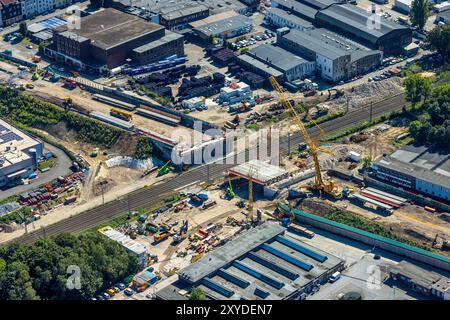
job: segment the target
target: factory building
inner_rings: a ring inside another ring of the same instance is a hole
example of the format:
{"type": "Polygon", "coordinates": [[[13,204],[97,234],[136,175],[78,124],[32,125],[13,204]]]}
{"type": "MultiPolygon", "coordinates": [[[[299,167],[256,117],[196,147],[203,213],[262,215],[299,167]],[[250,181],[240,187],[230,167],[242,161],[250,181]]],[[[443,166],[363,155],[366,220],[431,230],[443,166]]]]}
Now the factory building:
{"type": "Polygon", "coordinates": [[[253,27],[252,19],[239,14],[223,18],[223,14],[216,14],[218,15],[211,16],[205,19],[205,21],[199,21],[194,24],[192,24],[194,33],[201,39],[207,42],[213,37],[224,39],[236,37],[247,33],[251,31],[253,27]],[[205,23],[203,22],[208,21],[205,23]]]}
{"type": "Polygon", "coordinates": [[[0,27],[7,26],[11,25],[11,24],[19,22],[22,18],[22,2],[18,0],[0,0],[0,27]]]}
{"type": "Polygon", "coordinates": [[[190,4],[171,5],[170,7],[166,7],[162,8],[159,14],[159,21],[158,23],[164,26],[170,30],[178,30],[186,28],[190,22],[199,20],[209,16],[209,8],[201,3],[188,3],[190,4]]]}
{"type": "Polygon", "coordinates": [[[85,70],[99,71],[108,70],[123,64],[129,58],[133,58],[133,49],[140,48],[138,53],[139,59],[159,60],[168,56],[167,50],[181,52],[182,42],[179,38],[175,39],[171,33],[166,34],[165,27],[147,21],[139,17],[124,13],[114,9],[109,8],[81,18],[79,29],[70,29],[66,26],[62,26],[53,30],[53,43],[45,49],[47,55],[59,62],[85,70]],[[149,45],[147,51],[145,45],[149,45]]]}
{"type": "Polygon", "coordinates": [[[400,282],[409,287],[414,291],[426,296],[446,300],[450,300],[450,279],[435,272],[426,270],[420,267],[406,261],[402,261],[389,269],[389,277],[391,280],[400,282]]]}
{"type": "Polygon", "coordinates": [[[448,202],[450,201],[450,154],[432,150],[426,147],[416,147],[408,145],[402,149],[395,152],[389,156],[384,156],[378,159],[373,163],[372,168],[374,176],[379,179],[398,186],[448,202]]]}
{"type": "Polygon", "coordinates": [[[333,272],[344,270],[344,261],[288,235],[285,228],[274,222],[267,222],[250,230],[179,271],[178,280],[156,292],[156,298],[163,300],[173,300],[188,299],[185,293],[194,288],[201,288],[210,300],[296,300],[305,299],[308,293],[318,289],[319,285],[326,283],[333,272]]]}
{"type": "Polygon", "coordinates": [[[176,55],[180,57],[184,56],[184,39],[183,35],[173,32],[166,30],[164,36],[157,40],[134,49],[132,55],[134,61],[140,64],[145,64],[160,60],[161,58],[161,52],[164,52],[164,56],[169,56],[176,55]]]}
{"type": "Polygon", "coordinates": [[[393,9],[394,9],[403,13],[405,13],[409,14],[411,8],[412,0],[395,0],[394,2],[393,9]]]}
{"type": "Polygon", "coordinates": [[[315,17],[315,23],[320,27],[324,27],[351,38],[356,41],[370,48],[383,51],[386,55],[395,54],[400,54],[404,47],[412,42],[412,33],[411,29],[391,21],[353,5],[349,4],[333,4],[326,8],[318,11],[315,17]]]}
{"type": "Polygon", "coordinates": [[[0,120],[0,186],[12,184],[32,174],[36,168],[39,160],[42,156],[43,145],[42,142],[22,132],[1,119],[0,120]]]}
{"type": "Polygon", "coordinates": [[[278,36],[277,40],[277,44],[281,47],[308,60],[315,61],[317,73],[322,79],[332,82],[336,82],[362,74],[375,68],[380,65],[383,57],[382,52],[378,50],[371,50],[339,35],[325,29],[321,28],[308,31],[291,30],[278,36]]]}
{"type": "Polygon", "coordinates": [[[312,30],[314,27],[312,23],[299,17],[292,13],[278,8],[269,8],[266,13],[266,20],[273,25],[279,28],[286,27],[293,29],[297,29],[303,31],[308,30],[312,30]]]}
{"type": "Polygon", "coordinates": [[[272,0],[271,4],[273,8],[278,8],[286,11],[300,18],[310,22],[315,22],[315,17],[318,11],[318,9],[301,2],[294,0],[272,0]]]}
{"type": "Polygon", "coordinates": [[[305,78],[307,76],[312,75],[315,71],[315,62],[303,59],[282,48],[268,44],[263,44],[249,51],[247,54],[251,57],[258,60],[262,63],[275,69],[282,73],[285,81],[292,81],[305,78]]]}

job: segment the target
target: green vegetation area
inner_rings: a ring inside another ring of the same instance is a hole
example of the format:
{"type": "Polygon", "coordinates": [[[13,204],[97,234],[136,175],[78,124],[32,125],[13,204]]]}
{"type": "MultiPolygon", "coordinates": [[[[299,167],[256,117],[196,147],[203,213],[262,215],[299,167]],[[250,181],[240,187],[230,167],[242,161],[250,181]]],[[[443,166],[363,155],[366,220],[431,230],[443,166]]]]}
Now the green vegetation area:
{"type": "Polygon", "coordinates": [[[324,218],[353,227],[375,234],[394,240],[413,246],[421,248],[426,250],[433,251],[430,247],[419,244],[409,239],[397,235],[381,224],[349,212],[338,210],[332,212],[325,215],[324,218]]]}
{"type": "Polygon", "coordinates": [[[143,85],[139,85],[139,89],[145,93],[148,96],[160,103],[161,105],[166,106],[171,106],[172,104],[169,99],[166,98],[161,96],[149,89],[143,85]]]}
{"type": "Polygon", "coordinates": [[[15,244],[0,248],[0,300],[37,300],[88,299],[97,293],[118,282],[122,281],[128,276],[137,272],[137,257],[116,243],[97,233],[75,235],[63,234],[53,238],[40,239],[30,246],[15,244]],[[80,271],[79,277],[76,270],[80,271]]]}
{"type": "Polygon", "coordinates": [[[13,195],[11,196],[10,196],[6,198],[0,200],[0,205],[6,204],[7,203],[16,202],[18,201],[18,197],[17,195],[13,195]]]}
{"type": "Polygon", "coordinates": [[[249,123],[251,124],[246,124],[245,127],[250,130],[258,131],[260,128],[258,124],[256,123],[249,123]]]}
{"type": "Polygon", "coordinates": [[[39,162],[37,167],[40,171],[44,170],[48,168],[52,168],[54,165],[54,160],[50,159],[48,160],[46,160],[39,162]]]}
{"type": "Polygon", "coordinates": [[[121,134],[120,130],[91,119],[72,112],[65,112],[63,108],[23,95],[15,91],[0,86],[0,116],[11,122],[15,125],[23,129],[32,128],[42,129],[50,125],[54,125],[63,121],[69,130],[73,130],[77,134],[77,138],[81,141],[90,143],[109,148],[118,140],[121,134]]]}
{"type": "Polygon", "coordinates": [[[144,137],[140,137],[137,144],[134,156],[134,158],[139,159],[145,159],[149,158],[152,154],[152,147],[151,140],[148,138],[144,137]]]}
{"type": "Polygon", "coordinates": [[[10,224],[10,223],[14,222],[18,224],[22,224],[24,220],[30,221],[29,220],[31,217],[31,211],[30,207],[26,206],[24,206],[20,208],[7,214],[1,217],[0,218],[0,223],[10,224]]]}
{"type": "MultiPolygon", "coordinates": [[[[448,150],[450,150],[449,142],[450,140],[450,83],[443,84],[432,88],[430,80],[418,75],[414,75],[405,79],[405,86],[407,99],[413,103],[412,113],[418,118],[411,122],[409,128],[409,132],[416,143],[431,145],[448,150]]],[[[440,77],[448,76],[447,74],[440,77]]]]}
{"type": "Polygon", "coordinates": [[[207,297],[203,290],[200,288],[193,288],[189,296],[189,300],[207,300],[207,297]]]}
{"type": "Polygon", "coordinates": [[[307,128],[315,126],[317,124],[321,124],[321,123],[335,119],[344,115],[345,113],[345,112],[341,110],[339,111],[333,112],[326,115],[320,117],[315,120],[312,120],[304,124],[307,128]]]}

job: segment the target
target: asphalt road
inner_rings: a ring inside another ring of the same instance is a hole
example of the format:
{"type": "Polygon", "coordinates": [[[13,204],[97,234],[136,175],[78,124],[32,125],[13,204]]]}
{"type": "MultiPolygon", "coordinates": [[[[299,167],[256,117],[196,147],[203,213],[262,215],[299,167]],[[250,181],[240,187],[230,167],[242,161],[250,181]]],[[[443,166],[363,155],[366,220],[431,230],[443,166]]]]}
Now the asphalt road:
{"type": "MultiPolygon", "coordinates": [[[[178,188],[197,182],[204,182],[210,179],[215,179],[221,177],[226,169],[234,166],[229,164],[210,164],[191,169],[168,181],[147,189],[141,189],[116,200],[107,203],[102,205],[35,231],[14,240],[14,241],[26,244],[30,244],[41,237],[56,235],[62,233],[76,233],[94,227],[99,224],[121,215],[128,210],[134,210],[144,206],[148,206],[163,198],[169,193],[178,188]]],[[[368,120],[370,116],[370,107],[360,109],[350,112],[341,117],[321,124],[322,129],[329,134],[362,121],[368,120]]],[[[389,99],[374,103],[372,110],[372,117],[374,118],[391,111],[399,110],[406,104],[402,95],[397,95],[389,99]]],[[[291,137],[291,146],[295,146],[304,140],[296,131],[291,137]]],[[[288,143],[287,138],[282,138],[280,145],[280,153],[286,154],[288,150],[288,143]]],[[[318,133],[318,128],[310,128],[309,133],[313,136],[318,133]]]]}

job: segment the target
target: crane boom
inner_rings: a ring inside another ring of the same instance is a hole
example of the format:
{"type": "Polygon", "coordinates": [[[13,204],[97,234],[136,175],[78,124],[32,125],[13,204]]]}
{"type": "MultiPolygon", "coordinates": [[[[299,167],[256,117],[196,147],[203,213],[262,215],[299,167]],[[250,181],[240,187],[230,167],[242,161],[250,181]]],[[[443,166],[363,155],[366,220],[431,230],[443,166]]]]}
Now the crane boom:
{"type": "Polygon", "coordinates": [[[279,100],[287,111],[299,130],[303,137],[309,149],[314,162],[315,170],[315,184],[318,186],[323,185],[323,181],[320,167],[318,159],[318,148],[315,142],[310,137],[297,112],[292,105],[285,96],[284,91],[275,78],[272,75],[269,80],[277,95],[279,100]]]}
{"type": "Polygon", "coordinates": [[[290,102],[285,96],[285,92],[274,77],[270,75],[269,81],[276,92],[279,100],[287,111],[299,130],[303,137],[308,147],[313,160],[314,165],[315,169],[315,185],[312,187],[315,189],[321,190],[337,199],[342,196],[342,192],[335,184],[333,180],[327,181],[329,182],[324,182],[319,162],[318,155],[320,151],[330,153],[329,151],[322,149],[318,146],[318,142],[321,134],[324,131],[317,125],[320,131],[319,135],[313,140],[308,133],[299,116],[297,112],[290,102]]]}

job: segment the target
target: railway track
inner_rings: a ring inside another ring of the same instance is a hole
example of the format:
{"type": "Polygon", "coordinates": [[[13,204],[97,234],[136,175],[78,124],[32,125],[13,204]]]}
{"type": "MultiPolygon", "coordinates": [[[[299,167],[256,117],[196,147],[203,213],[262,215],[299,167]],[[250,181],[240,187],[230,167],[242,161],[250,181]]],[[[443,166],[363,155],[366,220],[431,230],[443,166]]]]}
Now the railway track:
{"type": "MultiPolygon", "coordinates": [[[[233,166],[230,164],[210,164],[194,168],[175,177],[165,182],[150,188],[139,190],[95,208],[86,211],[48,226],[22,236],[12,241],[26,244],[30,244],[42,237],[51,236],[66,232],[75,233],[94,227],[101,223],[112,219],[121,215],[129,210],[135,210],[142,207],[151,205],[164,198],[167,194],[176,189],[190,184],[194,182],[206,182],[204,181],[220,178],[225,170],[233,166]]],[[[322,129],[328,133],[336,132],[344,128],[369,119],[370,115],[370,107],[364,107],[350,112],[341,117],[321,124],[322,129]]],[[[372,104],[372,118],[378,117],[386,113],[394,111],[401,110],[405,103],[403,93],[372,104]]],[[[280,142],[280,153],[285,155],[288,151],[288,141],[286,137],[283,137],[280,142]]],[[[303,138],[296,132],[291,136],[290,140],[291,146],[302,142],[303,138]]],[[[314,137],[318,132],[318,128],[312,128],[307,131],[314,137]]]]}

